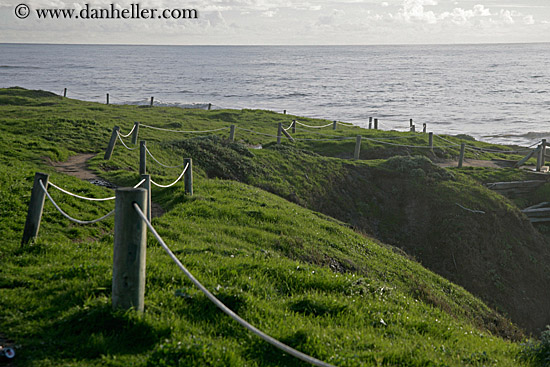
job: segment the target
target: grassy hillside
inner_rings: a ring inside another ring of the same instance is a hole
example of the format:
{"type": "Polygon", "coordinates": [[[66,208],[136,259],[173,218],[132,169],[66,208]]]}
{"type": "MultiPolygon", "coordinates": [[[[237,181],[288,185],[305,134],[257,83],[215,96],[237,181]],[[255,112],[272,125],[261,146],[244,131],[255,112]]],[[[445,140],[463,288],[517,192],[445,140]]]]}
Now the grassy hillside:
{"type": "MultiPolygon", "coordinates": [[[[203,155],[195,154],[195,196],[185,196],[181,183],[169,189],[154,189],[153,198],[167,212],[152,222],[181,260],[215,295],[252,324],[299,350],[339,366],[507,366],[530,365],[529,358],[521,353],[521,331],[470,293],[422,267],[401,252],[350,229],[348,224],[288,201],[285,197],[310,207],[320,193],[333,191],[317,178],[324,172],[334,172],[326,179],[335,180],[337,173],[350,168],[389,170],[394,161],[378,161],[366,164],[316,156],[323,152],[299,154],[305,159],[281,160],[296,153],[295,148],[281,147],[253,152],[242,145],[209,144],[203,155]],[[297,163],[311,169],[296,175],[297,163]]],[[[226,126],[229,118],[242,127],[270,134],[278,121],[287,121],[289,117],[262,111],[206,111],[128,106],[108,106],[65,99],[43,92],[7,89],[0,90],[0,229],[4,240],[0,250],[0,332],[19,344],[17,362],[21,366],[200,366],[281,366],[304,365],[262,342],[216,309],[177,269],[151,236],[148,240],[146,306],[144,315],[110,310],[113,218],[92,226],[71,224],[46,202],[39,239],[21,248],[20,243],[34,171],[48,172],[53,182],[74,192],[97,197],[111,195],[113,191],[55,172],[45,158],[60,160],[81,152],[99,153],[89,164],[103,177],[121,186],[138,182],[136,151],[128,151],[118,144],[111,161],[103,162],[102,155],[113,125],[118,124],[126,133],[137,119],[146,124],[177,129],[201,130],[226,126]]],[[[157,159],[168,164],[177,164],[194,148],[197,154],[203,144],[175,137],[173,133],[143,129],[140,133],[157,159]]],[[[81,219],[94,219],[112,209],[112,203],[90,204],[51,190],[53,196],[69,214],[81,219]]],[[[168,169],[150,162],[148,170],[157,182],[168,183],[178,176],[179,169],[168,169]]],[[[250,133],[239,137],[249,144],[268,144],[268,137],[250,133]]]]}

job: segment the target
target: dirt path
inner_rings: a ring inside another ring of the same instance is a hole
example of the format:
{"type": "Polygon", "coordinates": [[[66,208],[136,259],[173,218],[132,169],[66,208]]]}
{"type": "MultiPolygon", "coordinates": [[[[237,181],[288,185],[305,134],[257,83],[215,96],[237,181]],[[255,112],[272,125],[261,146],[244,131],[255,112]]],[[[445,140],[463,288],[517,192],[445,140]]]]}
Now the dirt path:
{"type": "MultiPolygon", "coordinates": [[[[55,162],[48,158],[45,159],[46,163],[56,168],[58,172],[67,174],[79,178],[79,179],[88,181],[96,185],[114,189],[117,186],[101,178],[88,168],[87,162],[92,158],[96,156],[96,154],[78,154],[68,158],[66,162],[55,162]]],[[[159,217],[165,212],[160,206],[152,201],[152,217],[159,217]]]]}
{"type": "MultiPolygon", "coordinates": [[[[498,160],[485,160],[465,159],[463,163],[463,167],[478,167],[501,168],[506,168],[513,167],[516,161],[498,160]]],[[[454,160],[447,160],[449,161],[438,162],[434,163],[440,167],[458,167],[458,161],[454,160]]]]}

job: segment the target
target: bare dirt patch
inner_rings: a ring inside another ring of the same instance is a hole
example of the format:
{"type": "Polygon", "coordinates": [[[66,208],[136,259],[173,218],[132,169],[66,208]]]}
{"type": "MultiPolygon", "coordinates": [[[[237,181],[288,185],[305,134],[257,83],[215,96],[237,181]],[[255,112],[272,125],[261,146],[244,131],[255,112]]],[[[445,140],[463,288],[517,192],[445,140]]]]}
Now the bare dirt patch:
{"type": "MultiPolygon", "coordinates": [[[[53,162],[49,157],[44,158],[47,164],[55,167],[58,172],[67,174],[103,187],[114,188],[117,186],[103,179],[88,168],[87,162],[97,155],[84,153],[82,154],[78,154],[70,157],[64,162],[53,162]]],[[[152,217],[158,217],[164,214],[164,209],[156,203],[152,202],[152,209],[151,213],[152,217]]]]}

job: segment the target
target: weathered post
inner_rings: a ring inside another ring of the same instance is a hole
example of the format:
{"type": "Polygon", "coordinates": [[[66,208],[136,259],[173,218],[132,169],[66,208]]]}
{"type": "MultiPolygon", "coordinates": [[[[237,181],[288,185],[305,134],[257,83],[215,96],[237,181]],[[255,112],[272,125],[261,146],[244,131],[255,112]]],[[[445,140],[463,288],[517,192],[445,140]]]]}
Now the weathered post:
{"type": "Polygon", "coordinates": [[[429,132],[429,136],[428,137],[430,150],[433,152],[433,132],[429,132]]]}
{"type": "Polygon", "coordinates": [[[230,126],[230,134],[229,139],[232,143],[234,141],[235,137],[235,125],[233,124],[231,125],[230,126]]]}
{"type": "Polygon", "coordinates": [[[45,193],[40,184],[40,180],[47,189],[49,175],[37,172],[35,176],[29,204],[28,212],[24,228],[21,245],[25,245],[34,238],[36,238],[38,235],[45,198],[45,193]]]}
{"type": "Polygon", "coordinates": [[[109,93],[107,93],[106,96],[106,104],[109,105],[110,104],[109,101],[109,93]]]}
{"type": "Polygon", "coordinates": [[[296,120],[293,120],[291,125],[292,129],[292,130],[293,135],[296,131],[296,120]]]}
{"type": "Polygon", "coordinates": [[[193,178],[192,159],[190,158],[184,158],[184,168],[188,163],[189,165],[184,175],[184,187],[185,193],[191,196],[193,195],[193,178]]]}
{"type": "Polygon", "coordinates": [[[283,128],[282,127],[282,123],[278,123],[277,141],[277,144],[281,144],[281,137],[283,128]]]}
{"type": "Polygon", "coordinates": [[[114,126],[110,140],[104,156],[104,160],[109,160],[113,152],[118,134],[120,129],[119,126],[114,126]]]}
{"type": "Polygon", "coordinates": [[[140,159],[139,174],[141,175],[145,175],[146,173],[146,141],[142,140],[141,142],[140,140],[140,159]]]}
{"type": "Polygon", "coordinates": [[[369,122],[368,125],[368,129],[372,129],[372,122],[369,122]]]}
{"type": "Polygon", "coordinates": [[[359,159],[360,153],[361,142],[362,138],[361,135],[357,135],[356,139],[356,143],[354,153],[354,159],[357,160],[359,159]]]}
{"type": "Polygon", "coordinates": [[[337,128],[337,121],[333,121],[333,130],[336,130],[337,128]]]}
{"type": "Polygon", "coordinates": [[[64,88],[64,92],[63,97],[66,97],[67,95],[67,88],[64,88]]]}
{"type": "Polygon", "coordinates": [[[410,131],[413,132],[415,132],[415,125],[411,125],[410,127],[410,131]]]}
{"type": "Polygon", "coordinates": [[[427,124],[425,123],[423,123],[423,133],[426,133],[427,129],[427,124]]]}
{"type": "Polygon", "coordinates": [[[374,120],[374,129],[377,130],[378,128],[378,120],[376,117],[374,120]]]}
{"type": "Polygon", "coordinates": [[[286,114],[286,108],[283,112],[283,114],[286,114]]]}
{"type": "Polygon", "coordinates": [[[465,148],[465,143],[461,143],[460,153],[459,158],[458,164],[458,168],[462,168],[463,164],[465,148]]]}
{"type": "Polygon", "coordinates": [[[546,144],[547,140],[546,139],[542,139],[541,146],[542,144],[542,149],[541,158],[542,156],[541,165],[544,166],[545,166],[545,162],[546,144]]]}
{"type": "Polygon", "coordinates": [[[135,122],[134,125],[135,126],[132,135],[131,143],[135,145],[136,144],[137,144],[138,135],[139,131],[139,127],[140,123],[139,122],[135,122]]]}
{"type": "Polygon", "coordinates": [[[148,174],[143,174],[145,175],[141,175],[141,178],[145,180],[141,185],[140,187],[144,188],[147,192],[147,199],[146,197],[147,203],[147,210],[145,213],[149,221],[151,221],[151,213],[152,209],[151,202],[152,198],[151,197],[151,182],[150,175],[148,174]]]}
{"type": "Polygon", "coordinates": [[[410,127],[411,129],[414,125],[413,124],[413,119],[410,119],[410,127]]]}
{"type": "Polygon", "coordinates": [[[155,97],[151,96],[150,103],[150,107],[153,107],[154,103],[154,98],[155,97]]]}
{"type": "Polygon", "coordinates": [[[212,103],[209,103],[208,105],[208,109],[210,112],[212,105],[212,103]]]}
{"type": "Polygon", "coordinates": [[[115,203],[114,249],[113,260],[112,291],[112,308],[125,310],[134,309],[139,312],[143,312],[144,306],[146,253],[146,224],[137,213],[133,205],[135,203],[147,214],[147,191],[142,188],[120,188],[115,191],[116,198],[115,203]]]}
{"type": "Polygon", "coordinates": [[[540,144],[537,149],[538,149],[537,161],[536,166],[536,171],[539,172],[541,171],[542,164],[543,158],[543,146],[544,145],[540,144]]]}

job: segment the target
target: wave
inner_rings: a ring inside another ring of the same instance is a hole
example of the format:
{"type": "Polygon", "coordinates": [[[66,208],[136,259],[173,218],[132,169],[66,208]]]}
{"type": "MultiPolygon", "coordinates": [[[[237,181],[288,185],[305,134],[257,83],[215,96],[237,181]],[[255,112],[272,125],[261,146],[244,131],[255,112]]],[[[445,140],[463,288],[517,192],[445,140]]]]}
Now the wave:
{"type": "Polygon", "coordinates": [[[0,69],[42,69],[41,67],[35,66],[30,66],[12,65],[0,65],[0,69]]]}

